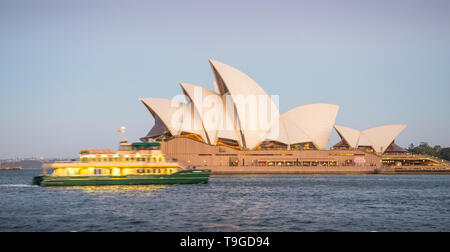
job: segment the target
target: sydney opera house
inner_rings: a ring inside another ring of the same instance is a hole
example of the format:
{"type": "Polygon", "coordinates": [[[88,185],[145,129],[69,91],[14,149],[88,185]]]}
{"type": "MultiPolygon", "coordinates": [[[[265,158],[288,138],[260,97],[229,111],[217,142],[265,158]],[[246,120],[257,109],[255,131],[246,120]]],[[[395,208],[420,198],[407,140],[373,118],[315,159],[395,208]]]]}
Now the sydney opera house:
{"type": "Polygon", "coordinates": [[[362,131],[342,126],[335,125],[340,106],[330,104],[313,104],[300,106],[283,113],[278,110],[278,97],[269,95],[251,78],[235,68],[214,60],[209,60],[215,79],[212,90],[194,84],[180,83],[181,90],[184,95],[179,99],[143,98],[141,100],[156,121],[154,126],[142,141],[160,141],[163,153],[187,166],[250,167],[315,167],[339,167],[360,166],[369,167],[392,166],[437,165],[437,161],[422,157],[418,158],[408,154],[405,150],[395,144],[395,139],[406,129],[408,125],[391,125],[376,127],[362,131]],[[328,149],[330,136],[334,129],[342,140],[328,149]]]}

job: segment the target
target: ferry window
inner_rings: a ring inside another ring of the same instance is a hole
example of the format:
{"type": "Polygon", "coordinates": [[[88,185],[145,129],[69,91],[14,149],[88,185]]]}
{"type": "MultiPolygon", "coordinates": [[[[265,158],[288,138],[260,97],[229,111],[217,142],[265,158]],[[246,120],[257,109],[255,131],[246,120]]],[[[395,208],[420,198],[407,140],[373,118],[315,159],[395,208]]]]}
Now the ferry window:
{"type": "Polygon", "coordinates": [[[162,162],[162,157],[159,157],[159,162],[162,162]]]}
{"type": "Polygon", "coordinates": [[[156,162],[156,158],[154,157],[152,157],[152,162],[156,162]]]}
{"type": "Polygon", "coordinates": [[[125,161],[129,161],[130,159],[129,158],[125,158],[125,161]]]}
{"type": "Polygon", "coordinates": [[[156,173],[156,169],[153,169],[153,173],[156,173]]]}
{"type": "Polygon", "coordinates": [[[151,173],[151,170],[149,169],[147,169],[147,173],[151,173]]]}

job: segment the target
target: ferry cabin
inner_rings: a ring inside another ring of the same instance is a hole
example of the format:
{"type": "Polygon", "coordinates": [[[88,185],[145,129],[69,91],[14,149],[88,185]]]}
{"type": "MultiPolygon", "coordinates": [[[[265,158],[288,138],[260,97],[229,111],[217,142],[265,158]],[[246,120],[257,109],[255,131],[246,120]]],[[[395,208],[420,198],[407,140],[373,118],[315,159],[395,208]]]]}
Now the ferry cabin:
{"type": "Polygon", "coordinates": [[[62,162],[51,164],[43,168],[52,169],[52,176],[116,176],[139,175],[169,175],[178,172],[178,165],[173,163],[167,162],[161,152],[159,143],[134,143],[122,142],[117,153],[112,150],[106,149],[97,149],[81,150],[78,162],[62,162]]]}

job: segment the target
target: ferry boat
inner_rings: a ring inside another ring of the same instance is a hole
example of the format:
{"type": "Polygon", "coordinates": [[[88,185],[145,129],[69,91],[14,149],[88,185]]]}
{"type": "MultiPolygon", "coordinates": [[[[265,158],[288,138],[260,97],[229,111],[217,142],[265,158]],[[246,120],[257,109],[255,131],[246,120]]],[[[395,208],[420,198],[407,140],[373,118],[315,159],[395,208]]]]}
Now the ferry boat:
{"type": "Polygon", "coordinates": [[[134,143],[124,141],[120,143],[118,153],[108,149],[95,149],[81,150],[79,160],[75,161],[48,163],[43,165],[43,174],[33,178],[33,184],[43,186],[78,186],[113,185],[138,185],[161,184],[183,184],[208,183],[211,172],[211,170],[207,170],[185,169],[176,162],[166,161],[164,156],[160,150],[160,143],[156,142],[152,142],[146,143],[142,142],[134,143]]]}

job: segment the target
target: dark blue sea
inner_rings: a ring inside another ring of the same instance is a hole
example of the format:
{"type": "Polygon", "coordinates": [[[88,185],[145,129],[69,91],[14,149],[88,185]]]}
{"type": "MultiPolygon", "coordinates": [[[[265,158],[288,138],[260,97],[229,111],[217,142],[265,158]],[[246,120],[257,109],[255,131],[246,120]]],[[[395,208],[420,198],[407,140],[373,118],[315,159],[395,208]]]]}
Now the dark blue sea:
{"type": "Polygon", "coordinates": [[[41,170],[25,170],[23,171],[0,171],[0,231],[178,231],[182,232],[199,231],[240,231],[244,232],[279,231],[450,231],[450,176],[442,175],[403,175],[395,176],[375,175],[327,176],[323,175],[311,176],[297,175],[241,176],[213,176],[207,185],[74,187],[54,188],[46,188],[30,185],[33,176],[39,174],[41,170]]]}

